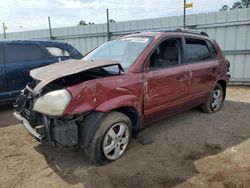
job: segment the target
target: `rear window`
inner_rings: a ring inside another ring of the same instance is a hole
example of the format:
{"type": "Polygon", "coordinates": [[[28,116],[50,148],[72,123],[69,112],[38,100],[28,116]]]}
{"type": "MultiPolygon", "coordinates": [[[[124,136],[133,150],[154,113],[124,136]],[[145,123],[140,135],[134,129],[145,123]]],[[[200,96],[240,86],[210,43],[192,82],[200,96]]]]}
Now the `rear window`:
{"type": "Polygon", "coordinates": [[[38,45],[32,44],[9,44],[5,47],[7,48],[7,53],[6,51],[7,58],[9,62],[30,61],[33,60],[38,60],[43,58],[43,55],[41,49],[38,45]]]}
{"type": "Polygon", "coordinates": [[[46,47],[49,52],[52,56],[58,57],[63,56],[69,56],[69,53],[65,50],[61,48],[55,47],[46,47]]]}
{"type": "Polygon", "coordinates": [[[187,38],[186,39],[187,54],[188,60],[189,62],[193,62],[205,60],[210,58],[211,56],[209,50],[205,41],[203,40],[187,38]]]}

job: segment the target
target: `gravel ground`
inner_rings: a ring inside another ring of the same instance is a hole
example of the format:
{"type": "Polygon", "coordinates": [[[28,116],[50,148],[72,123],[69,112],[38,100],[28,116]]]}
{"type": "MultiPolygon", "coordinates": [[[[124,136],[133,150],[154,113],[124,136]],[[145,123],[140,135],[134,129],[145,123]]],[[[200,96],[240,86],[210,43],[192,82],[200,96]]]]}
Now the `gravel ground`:
{"type": "Polygon", "coordinates": [[[214,114],[205,114],[196,109],[190,110],[154,124],[142,131],[138,139],[132,141],[125,155],[119,160],[105,166],[95,167],[86,160],[81,151],[74,149],[51,147],[40,143],[33,139],[27,132],[12,116],[12,110],[10,106],[0,106],[0,187],[84,187],[88,188],[99,187],[171,187],[175,186],[180,187],[250,187],[250,93],[250,87],[229,87],[228,92],[227,99],[222,110],[214,114]]]}

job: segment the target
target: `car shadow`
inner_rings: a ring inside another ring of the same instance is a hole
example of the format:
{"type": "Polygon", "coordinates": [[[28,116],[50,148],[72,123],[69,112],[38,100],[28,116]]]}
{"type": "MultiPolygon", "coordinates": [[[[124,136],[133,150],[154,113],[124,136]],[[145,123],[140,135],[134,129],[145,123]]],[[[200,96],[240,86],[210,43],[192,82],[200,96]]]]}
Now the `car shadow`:
{"type": "Polygon", "coordinates": [[[13,112],[13,105],[11,104],[7,105],[4,105],[0,106],[0,128],[3,127],[5,127],[11,125],[17,124],[18,122],[12,114],[13,112]]]}
{"type": "Polygon", "coordinates": [[[224,107],[220,112],[211,114],[200,113],[197,109],[193,109],[162,121],[153,124],[147,127],[142,131],[137,139],[133,139],[125,155],[118,160],[104,166],[95,166],[88,162],[81,151],[74,149],[52,147],[42,144],[40,144],[34,148],[40,153],[43,154],[49,166],[69,185],[74,185],[80,183],[87,187],[172,187],[180,184],[198,173],[194,165],[194,161],[204,157],[218,153],[228,148],[238,144],[250,138],[249,118],[250,103],[226,101],[224,107]]]}
{"type": "Polygon", "coordinates": [[[84,174],[80,173],[84,170],[86,170],[92,166],[92,164],[88,161],[80,150],[72,148],[59,147],[49,146],[44,144],[40,144],[34,148],[43,155],[45,159],[48,164],[53,170],[55,172],[65,181],[69,184],[75,184],[80,182],[84,182],[85,180],[84,174]],[[78,172],[76,171],[81,170],[78,172]]]}

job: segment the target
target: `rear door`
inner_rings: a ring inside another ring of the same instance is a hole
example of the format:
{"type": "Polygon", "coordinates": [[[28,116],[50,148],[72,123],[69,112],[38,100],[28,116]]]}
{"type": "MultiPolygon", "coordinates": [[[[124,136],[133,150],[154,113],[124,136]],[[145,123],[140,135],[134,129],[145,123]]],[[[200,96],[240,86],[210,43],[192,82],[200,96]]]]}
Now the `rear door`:
{"type": "Polygon", "coordinates": [[[25,87],[28,82],[32,81],[32,79],[29,75],[30,70],[44,65],[44,60],[43,56],[44,56],[43,52],[38,44],[22,43],[7,43],[4,47],[5,55],[6,77],[6,78],[8,85],[9,90],[11,97],[15,97],[18,96],[19,92],[25,87]]]}
{"type": "Polygon", "coordinates": [[[148,70],[144,73],[144,107],[145,123],[147,124],[165,117],[173,114],[179,111],[181,111],[185,108],[186,100],[189,94],[189,82],[190,74],[188,69],[188,65],[183,63],[182,42],[182,38],[172,38],[164,40],[158,47],[157,46],[150,58],[149,66],[148,70]]]}
{"type": "Polygon", "coordinates": [[[191,71],[191,79],[190,94],[192,99],[198,103],[203,102],[207,97],[216,79],[217,74],[218,72],[219,62],[217,58],[215,58],[216,54],[215,50],[212,45],[211,42],[203,39],[195,38],[191,38],[187,37],[189,38],[185,38],[185,44],[186,56],[189,67],[191,71]]]}
{"type": "Polygon", "coordinates": [[[0,101],[1,101],[5,100],[8,96],[8,87],[5,74],[5,64],[4,60],[3,47],[1,43],[0,44],[0,101]]]}

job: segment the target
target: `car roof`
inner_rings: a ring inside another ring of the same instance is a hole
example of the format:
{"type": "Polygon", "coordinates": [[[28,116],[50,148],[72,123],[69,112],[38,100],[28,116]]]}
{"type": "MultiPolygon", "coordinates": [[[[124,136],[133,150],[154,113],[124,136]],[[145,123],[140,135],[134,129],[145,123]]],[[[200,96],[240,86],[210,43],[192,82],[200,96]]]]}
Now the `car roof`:
{"type": "Polygon", "coordinates": [[[54,43],[61,44],[69,44],[66,42],[54,40],[43,40],[39,39],[41,40],[36,39],[22,40],[12,39],[14,40],[10,39],[3,39],[5,40],[0,40],[0,43],[6,43],[11,44],[11,43],[15,44],[13,43],[17,44],[16,43],[20,44],[24,43],[22,44],[36,44],[34,43],[38,44],[36,43],[43,44],[52,43],[56,44],[54,43]]]}
{"type": "Polygon", "coordinates": [[[154,32],[155,31],[149,32],[136,32],[129,35],[123,36],[126,37],[153,37],[157,39],[163,36],[177,36],[175,35],[182,36],[196,37],[211,40],[208,35],[204,32],[199,33],[199,31],[192,30],[188,31],[182,31],[168,30],[170,31],[154,32]]]}

